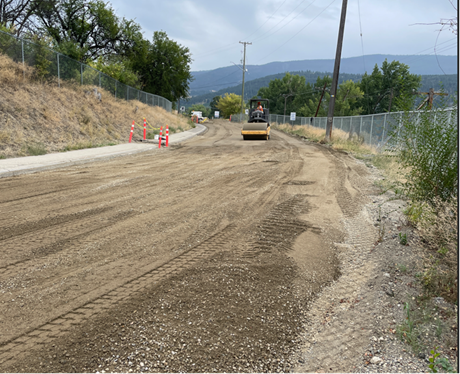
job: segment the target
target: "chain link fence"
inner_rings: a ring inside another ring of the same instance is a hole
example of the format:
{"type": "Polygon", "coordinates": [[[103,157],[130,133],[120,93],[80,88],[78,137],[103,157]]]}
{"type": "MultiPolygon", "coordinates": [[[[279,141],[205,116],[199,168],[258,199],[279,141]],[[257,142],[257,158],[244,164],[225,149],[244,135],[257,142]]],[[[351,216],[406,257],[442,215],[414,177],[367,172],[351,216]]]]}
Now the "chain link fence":
{"type": "Polygon", "coordinates": [[[40,78],[48,80],[56,80],[59,87],[65,81],[83,85],[97,86],[106,90],[118,98],[126,100],[138,100],[148,105],[161,107],[170,113],[172,110],[172,103],[163,97],[145,92],[124,84],[93,68],[54,51],[46,47],[1,31],[0,32],[0,52],[9,57],[16,62],[22,63],[25,70],[25,64],[35,68],[35,74],[40,78]]]}
{"type": "MultiPolygon", "coordinates": [[[[370,115],[339,117],[333,117],[333,129],[340,129],[345,132],[349,133],[351,137],[355,135],[361,138],[364,143],[375,147],[379,150],[383,150],[386,146],[393,135],[397,136],[398,130],[409,117],[411,121],[420,121],[421,111],[407,112],[409,113],[399,112],[383,113],[370,115]]],[[[306,126],[310,126],[326,130],[327,117],[296,117],[295,121],[291,121],[289,116],[270,114],[270,124],[286,124],[306,126]]],[[[458,116],[456,108],[449,108],[445,110],[449,118],[449,125],[456,126],[458,122],[458,116]]],[[[236,114],[231,117],[231,122],[245,122],[249,119],[247,115],[236,114]]]]}

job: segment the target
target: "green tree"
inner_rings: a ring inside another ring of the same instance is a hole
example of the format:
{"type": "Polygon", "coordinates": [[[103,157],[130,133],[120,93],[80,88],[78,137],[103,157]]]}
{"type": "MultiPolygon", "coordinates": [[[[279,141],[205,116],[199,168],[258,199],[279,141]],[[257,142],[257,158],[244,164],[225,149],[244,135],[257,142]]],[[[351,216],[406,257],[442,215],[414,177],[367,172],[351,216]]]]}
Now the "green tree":
{"type": "Polygon", "coordinates": [[[148,92],[163,96],[174,103],[180,98],[189,97],[189,84],[192,79],[190,68],[191,56],[189,49],[168,38],[167,33],[156,31],[153,36],[153,42],[144,41],[137,44],[133,50],[137,53],[131,53],[130,60],[134,71],[140,75],[144,90],[148,92]]]}
{"type": "Polygon", "coordinates": [[[418,90],[421,84],[421,76],[410,74],[409,70],[409,66],[397,61],[389,62],[385,59],[380,70],[376,64],[371,75],[365,73],[359,85],[364,94],[363,98],[359,100],[359,106],[361,106],[366,114],[380,113],[392,111],[399,111],[413,103],[415,97],[411,95],[414,90],[418,90]],[[403,97],[405,102],[400,101],[403,97]]]}
{"type": "Polygon", "coordinates": [[[328,106],[330,96],[328,92],[332,82],[332,78],[329,76],[324,76],[323,78],[319,77],[313,86],[309,86],[308,88],[312,87],[311,88],[308,93],[305,97],[304,103],[300,107],[298,111],[299,116],[310,117],[314,117],[317,112],[317,117],[322,117],[327,116],[328,106]],[[321,94],[324,88],[326,90],[321,100],[321,94]]]}
{"type": "Polygon", "coordinates": [[[232,93],[231,94],[225,93],[224,97],[222,97],[217,105],[218,110],[222,113],[222,117],[228,117],[231,115],[236,114],[241,112],[241,96],[236,94],[232,93]]]}
{"type": "Polygon", "coordinates": [[[83,62],[96,60],[100,56],[105,57],[115,54],[125,55],[142,37],[140,26],[133,21],[118,17],[108,3],[100,0],[49,0],[38,2],[37,8],[34,13],[39,22],[37,33],[44,33],[53,39],[54,49],[72,58],[83,62]]]}
{"type": "Polygon", "coordinates": [[[268,87],[263,87],[259,89],[257,97],[269,99],[270,103],[270,113],[280,114],[284,114],[288,115],[291,112],[297,112],[300,107],[307,101],[312,92],[312,86],[306,83],[305,77],[288,73],[281,79],[275,79],[270,81],[268,87]]]}
{"type": "Polygon", "coordinates": [[[113,58],[105,59],[102,57],[98,58],[95,62],[89,62],[90,66],[104,73],[118,81],[125,84],[133,87],[139,89],[141,88],[141,82],[139,76],[133,72],[131,68],[128,60],[121,58],[116,58],[119,56],[114,56],[113,58]]]}
{"type": "Polygon", "coordinates": [[[33,24],[33,16],[37,5],[45,0],[0,0],[0,27],[3,31],[8,30],[7,32],[21,36],[26,31],[30,30],[33,24]]]}
{"type": "Polygon", "coordinates": [[[205,106],[202,104],[195,104],[188,108],[188,115],[190,116],[192,111],[201,111],[204,118],[205,117],[210,117],[210,108],[205,106]]]}
{"type": "Polygon", "coordinates": [[[363,109],[360,105],[360,101],[364,95],[363,91],[360,89],[359,85],[350,80],[341,83],[338,89],[334,109],[334,116],[355,116],[361,114],[363,109]]]}
{"type": "Polygon", "coordinates": [[[213,116],[215,111],[218,111],[218,104],[221,98],[221,96],[215,96],[210,103],[210,110],[211,116],[213,116]]]}

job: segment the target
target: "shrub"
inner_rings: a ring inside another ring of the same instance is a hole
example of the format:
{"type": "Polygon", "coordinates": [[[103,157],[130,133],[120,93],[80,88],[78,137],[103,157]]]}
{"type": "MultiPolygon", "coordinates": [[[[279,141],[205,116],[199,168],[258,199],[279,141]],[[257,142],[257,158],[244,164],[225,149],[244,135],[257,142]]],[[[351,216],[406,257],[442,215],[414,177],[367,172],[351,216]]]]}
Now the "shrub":
{"type": "Polygon", "coordinates": [[[447,201],[453,198],[458,192],[458,149],[457,145],[458,135],[458,129],[456,125],[457,112],[456,107],[451,111],[446,111],[447,105],[445,99],[437,110],[415,112],[406,112],[401,126],[393,133],[392,142],[394,154],[398,160],[402,172],[406,180],[402,185],[404,193],[408,198],[415,202],[426,202],[436,207],[435,200],[447,201]]]}

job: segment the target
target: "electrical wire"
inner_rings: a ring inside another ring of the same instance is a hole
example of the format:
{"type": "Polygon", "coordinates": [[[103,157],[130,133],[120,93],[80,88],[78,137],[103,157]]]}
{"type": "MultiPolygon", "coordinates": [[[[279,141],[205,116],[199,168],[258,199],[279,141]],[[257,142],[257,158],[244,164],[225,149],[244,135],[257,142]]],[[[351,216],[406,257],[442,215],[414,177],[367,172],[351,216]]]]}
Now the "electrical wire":
{"type": "Polygon", "coordinates": [[[257,64],[264,60],[269,56],[271,55],[285,45],[296,36],[312,23],[314,21],[324,12],[337,0],[332,0],[332,2],[328,5],[315,17],[308,23],[303,27],[295,34],[284,43],[277,48],[273,50],[267,55],[258,61],[257,64]]]}
{"type": "MultiPolygon", "coordinates": [[[[360,4],[359,0],[358,1],[358,13],[359,19],[360,35],[362,51],[363,64],[364,72],[368,72],[367,71],[365,64],[365,59],[363,43],[362,25],[361,23],[360,4]]],[[[369,89],[368,86],[368,82],[369,81],[365,80],[366,90],[367,93],[369,89]]],[[[370,109],[369,104],[370,106],[369,100],[366,100],[366,102],[368,107],[367,109],[369,113],[370,111],[370,109]]]]}
{"type": "MultiPolygon", "coordinates": [[[[288,25],[300,15],[313,4],[316,0],[315,0],[311,3],[288,22],[282,26],[277,30],[270,34],[271,33],[264,33],[266,34],[258,39],[254,40],[254,42],[258,42],[262,40],[266,39],[271,36],[278,32],[283,28],[288,25]]],[[[273,29],[277,26],[294,12],[305,0],[304,0],[286,16],[280,21],[271,29],[273,29]]]]}
{"type": "Polygon", "coordinates": [[[269,17],[267,19],[262,25],[251,34],[245,37],[244,39],[248,39],[249,37],[253,35],[265,25],[278,11],[287,0],[284,0],[282,4],[277,8],[273,14],[269,17]]]}
{"type": "MultiPolygon", "coordinates": [[[[196,55],[196,57],[206,57],[212,55],[216,53],[220,53],[224,51],[229,50],[238,46],[236,42],[235,42],[214,50],[211,52],[204,52],[206,53],[196,55]]],[[[271,16],[267,18],[267,20],[252,33],[245,37],[244,39],[248,39],[249,37],[253,35],[265,25],[276,13],[287,0],[284,0],[282,4],[275,10],[271,16]]],[[[302,3],[307,0],[304,0],[300,3],[302,3]]]]}

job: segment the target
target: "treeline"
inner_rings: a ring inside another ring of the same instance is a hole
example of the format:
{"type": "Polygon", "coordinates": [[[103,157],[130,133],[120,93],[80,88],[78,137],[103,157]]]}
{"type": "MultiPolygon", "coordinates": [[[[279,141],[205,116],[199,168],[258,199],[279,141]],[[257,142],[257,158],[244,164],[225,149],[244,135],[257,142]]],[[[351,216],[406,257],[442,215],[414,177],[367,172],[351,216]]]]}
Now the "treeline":
{"type": "MultiPolygon", "coordinates": [[[[457,95],[458,87],[457,75],[447,75],[443,76],[435,75],[421,76],[410,74],[408,66],[397,61],[389,62],[385,60],[380,68],[376,65],[371,74],[360,75],[356,74],[340,74],[335,110],[335,116],[379,113],[391,111],[397,111],[410,107],[415,108],[427,96],[421,95],[414,95],[413,92],[427,92],[431,88],[437,90],[442,89],[449,94],[448,102],[453,103],[457,95]]],[[[245,86],[245,100],[254,97],[269,98],[271,113],[284,114],[286,105],[286,113],[296,112],[298,116],[326,116],[330,97],[329,91],[332,79],[328,76],[333,74],[307,71],[273,75],[247,82],[245,86]],[[320,96],[326,86],[322,100],[320,96]]],[[[195,110],[200,103],[202,111],[204,106],[211,107],[212,111],[216,107],[215,102],[226,93],[241,93],[241,85],[192,98],[188,102],[195,110]]]]}
{"type": "Polygon", "coordinates": [[[95,68],[123,83],[153,94],[163,96],[174,103],[182,97],[187,97],[189,93],[189,83],[192,77],[190,70],[191,56],[189,49],[170,39],[164,31],[155,31],[151,39],[145,39],[139,24],[116,14],[110,3],[99,0],[0,0],[0,30],[11,33],[52,49],[58,52],[95,68]]]}
{"type": "MultiPolygon", "coordinates": [[[[414,94],[421,87],[421,76],[409,73],[409,66],[397,61],[389,62],[385,60],[380,68],[376,64],[371,74],[365,73],[358,82],[351,80],[344,81],[338,85],[335,100],[334,116],[349,116],[380,113],[396,111],[400,111],[413,106],[417,98],[414,94]]],[[[276,79],[270,82],[268,86],[259,89],[257,96],[270,99],[270,108],[272,113],[282,114],[296,112],[298,116],[308,117],[317,116],[327,116],[332,78],[328,76],[318,77],[315,83],[307,83],[302,76],[286,74],[282,79],[276,79]]]]}

